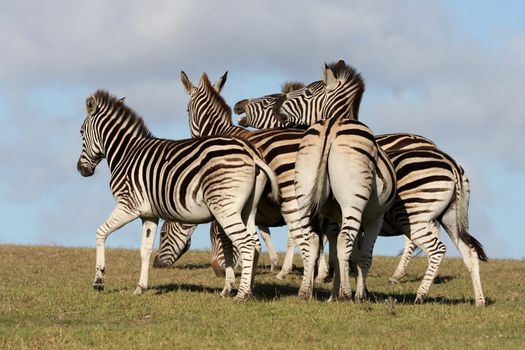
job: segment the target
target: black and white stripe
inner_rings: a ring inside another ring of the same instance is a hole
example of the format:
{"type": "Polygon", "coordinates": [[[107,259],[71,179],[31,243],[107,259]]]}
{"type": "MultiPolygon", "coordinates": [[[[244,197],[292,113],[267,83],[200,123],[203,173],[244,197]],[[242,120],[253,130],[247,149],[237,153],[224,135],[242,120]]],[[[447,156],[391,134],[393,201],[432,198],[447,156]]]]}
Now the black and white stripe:
{"type": "MultiPolygon", "coordinates": [[[[103,158],[107,159],[111,174],[110,187],[117,204],[111,215],[97,230],[95,289],[102,290],[105,267],[105,242],[108,235],[134,219],[141,218],[143,222],[143,233],[141,247],[142,266],[139,282],[135,293],[139,294],[147,288],[149,265],[158,219],[191,224],[197,224],[217,220],[240,253],[242,260],[242,272],[240,285],[236,300],[243,300],[250,296],[253,274],[257,261],[257,237],[255,233],[255,217],[257,205],[269,177],[272,197],[277,200],[279,192],[273,170],[268,167],[255,148],[245,140],[228,136],[206,137],[177,141],[154,138],[140,118],[120,100],[106,92],[100,90],[86,100],[87,116],[81,128],[83,144],[82,151],[77,167],[82,176],[89,176],[93,174],[97,165],[103,158]]],[[[224,292],[229,293],[232,285],[225,285],[224,292]]]]}
{"type": "MultiPolygon", "coordinates": [[[[274,113],[283,122],[304,123],[326,118],[338,113],[348,112],[348,117],[357,117],[364,84],[360,83],[358,73],[342,61],[325,67],[323,83],[326,89],[319,89],[319,82],[315,82],[313,90],[306,87],[282,97],[273,97],[276,103],[271,112],[266,109],[265,118],[274,113]],[[327,107],[322,104],[327,101],[331,101],[327,107]]],[[[448,178],[454,179],[456,188],[468,187],[468,182],[461,167],[452,159],[436,148],[435,144],[420,136],[405,134],[390,134],[376,137],[377,142],[388,154],[405,153],[404,161],[414,167],[427,167],[415,178],[396,166],[398,187],[406,181],[412,182],[414,186],[412,195],[424,197],[428,187],[435,186],[436,191],[442,190],[434,175],[448,170],[448,178]],[[438,155],[447,159],[450,164],[432,161],[438,155]],[[410,150],[420,149],[418,156],[410,150]],[[455,173],[464,174],[458,178],[452,171],[454,167],[455,173]]],[[[479,242],[469,235],[457,233],[468,230],[449,230],[443,225],[460,251],[471,274],[475,292],[476,305],[483,305],[485,301],[481,289],[478,260],[485,260],[486,256],[479,242]],[[468,249],[463,246],[465,243],[468,249]]],[[[416,301],[420,303],[427,294],[438,267],[442,250],[436,230],[435,240],[419,241],[421,248],[429,254],[429,263],[425,277],[419,289],[416,301]]],[[[405,222],[423,211],[431,212],[427,219],[435,222],[444,214],[427,202],[413,200],[408,204],[403,201],[408,192],[400,191],[401,200],[396,201],[392,210],[399,213],[404,212],[405,222]]],[[[381,235],[397,235],[403,232],[411,239],[419,239],[412,230],[402,229],[402,222],[396,222],[393,226],[385,222],[381,235]]],[[[404,270],[415,245],[407,240],[403,256],[399,265],[390,281],[397,281],[399,277],[404,275],[404,270]]],[[[451,201],[449,205],[461,208],[455,217],[456,222],[467,217],[468,197],[456,195],[451,200],[461,198],[466,201],[467,205],[460,205],[451,201]]],[[[448,220],[452,220],[451,213],[448,220]]]]}
{"type": "MultiPolygon", "coordinates": [[[[350,267],[349,262],[352,255],[357,267],[357,284],[355,297],[357,301],[366,298],[366,279],[371,264],[373,247],[382,224],[384,214],[394,202],[396,181],[393,167],[385,153],[378,147],[370,129],[359,121],[335,117],[315,123],[305,132],[296,161],[295,184],[299,206],[301,210],[303,234],[309,243],[311,252],[319,252],[320,235],[319,216],[320,212],[340,223],[340,230],[333,236],[327,233],[331,245],[336,245],[337,259],[331,300],[352,298],[349,280],[350,267]],[[363,235],[356,240],[361,230],[363,235]],[[353,244],[360,241],[359,245],[353,244]]],[[[313,274],[316,258],[305,261],[305,272],[299,295],[306,299],[311,298],[313,287],[313,274]]]]}
{"type": "MultiPolygon", "coordinates": [[[[261,153],[268,164],[276,173],[282,197],[280,208],[267,201],[261,201],[256,221],[259,226],[267,227],[280,226],[286,223],[289,230],[289,248],[281,271],[277,276],[281,279],[292,270],[293,249],[296,243],[301,250],[305,250],[299,226],[299,217],[297,205],[295,198],[294,177],[295,160],[298,148],[304,132],[296,129],[284,129],[280,128],[261,131],[250,131],[232,124],[231,117],[231,110],[219,93],[227,78],[227,74],[220,78],[218,82],[212,85],[205,73],[202,77],[198,86],[194,86],[183,71],[180,78],[190,98],[188,105],[189,121],[192,135],[196,136],[211,135],[234,135],[242,137],[251,142],[261,153]]],[[[320,270],[327,271],[327,266],[321,266],[320,270]]]]}

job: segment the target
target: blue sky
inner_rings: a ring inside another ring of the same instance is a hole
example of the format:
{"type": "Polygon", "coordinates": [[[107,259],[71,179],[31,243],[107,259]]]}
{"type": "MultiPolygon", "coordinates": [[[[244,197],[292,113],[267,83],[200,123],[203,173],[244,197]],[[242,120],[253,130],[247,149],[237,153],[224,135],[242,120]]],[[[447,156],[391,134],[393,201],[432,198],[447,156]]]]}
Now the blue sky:
{"type": "MultiPolygon", "coordinates": [[[[525,258],[525,239],[517,219],[523,207],[525,168],[525,6],[521,1],[373,1],[267,1],[250,4],[243,1],[209,1],[111,1],[48,1],[41,3],[18,1],[4,4],[0,10],[0,40],[3,44],[0,68],[0,112],[1,152],[0,213],[4,228],[0,234],[0,244],[44,244],[94,247],[96,227],[109,215],[114,203],[108,187],[109,177],[105,163],[100,166],[93,178],[81,178],[75,167],[81,148],[79,128],[84,119],[84,99],[98,88],[104,88],[119,96],[125,96],[155,134],[161,137],[182,138],[189,136],[186,111],[187,98],[178,80],[183,69],[195,83],[205,70],[213,81],[228,69],[230,75],[222,93],[230,105],[241,99],[276,92],[284,80],[314,81],[320,79],[323,63],[343,58],[363,74],[367,86],[360,116],[376,133],[413,132],[429,137],[462,164],[469,174],[472,186],[470,213],[471,233],[483,243],[491,258],[525,258]]],[[[109,237],[107,245],[115,247],[139,247],[140,225],[136,221],[109,237]]],[[[379,238],[376,254],[394,255],[401,249],[402,238],[379,238]]],[[[202,225],[194,234],[193,248],[209,248],[207,227],[202,225]]],[[[274,240],[280,250],[285,250],[285,229],[275,229],[274,240]]],[[[457,255],[456,250],[447,239],[448,255],[457,255]]]]}

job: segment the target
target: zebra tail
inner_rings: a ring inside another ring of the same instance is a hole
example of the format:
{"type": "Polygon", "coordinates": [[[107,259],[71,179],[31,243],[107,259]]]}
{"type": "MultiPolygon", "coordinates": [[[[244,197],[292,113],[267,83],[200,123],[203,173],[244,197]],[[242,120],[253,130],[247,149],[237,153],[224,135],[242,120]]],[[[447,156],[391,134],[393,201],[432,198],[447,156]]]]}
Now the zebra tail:
{"type": "Polygon", "coordinates": [[[270,199],[279,205],[281,196],[276,174],[259,155],[254,156],[256,166],[264,172],[271,185],[271,190],[270,199]]]}
{"type": "Polygon", "coordinates": [[[459,239],[475,250],[480,261],[489,261],[481,243],[468,233],[468,211],[470,195],[470,185],[467,177],[461,167],[454,162],[454,172],[456,176],[456,215],[459,235],[459,239]]]}
{"type": "Polygon", "coordinates": [[[329,135],[326,135],[323,145],[323,149],[320,157],[316,160],[312,160],[312,164],[317,164],[316,175],[314,184],[309,195],[308,205],[306,208],[306,214],[310,219],[310,224],[315,232],[321,232],[321,222],[320,217],[323,197],[327,184],[328,177],[327,164],[331,146],[332,140],[329,135]]]}

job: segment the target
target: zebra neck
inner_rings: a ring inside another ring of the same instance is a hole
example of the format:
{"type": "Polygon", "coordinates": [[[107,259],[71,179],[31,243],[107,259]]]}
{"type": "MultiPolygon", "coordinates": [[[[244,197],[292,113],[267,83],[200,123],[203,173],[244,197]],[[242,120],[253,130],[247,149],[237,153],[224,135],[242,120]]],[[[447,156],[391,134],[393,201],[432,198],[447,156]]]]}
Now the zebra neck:
{"type": "MultiPolygon", "coordinates": [[[[244,130],[244,129],[234,125],[233,126],[231,122],[227,123],[219,120],[219,121],[212,123],[213,122],[205,123],[200,123],[203,124],[200,128],[198,135],[203,136],[222,135],[226,135],[237,134],[239,130],[244,130]]],[[[218,120],[218,118],[214,120],[218,120]]],[[[212,119],[214,118],[209,118],[212,119]]]]}
{"type": "Polygon", "coordinates": [[[343,103],[336,103],[339,101],[334,101],[327,104],[328,108],[323,110],[322,115],[322,119],[327,119],[331,118],[340,119],[345,119],[358,120],[358,112],[359,106],[354,104],[354,96],[352,96],[347,99],[340,101],[343,103]]]}
{"type": "Polygon", "coordinates": [[[129,153],[133,152],[134,146],[143,141],[150,138],[154,138],[150,135],[144,135],[138,136],[131,130],[126,130],[122,129],[113,137],[107,137],[105,144],[105,153],[109,168],[112,173],[117,169],[122,160],[126,158],[129,153]]]}

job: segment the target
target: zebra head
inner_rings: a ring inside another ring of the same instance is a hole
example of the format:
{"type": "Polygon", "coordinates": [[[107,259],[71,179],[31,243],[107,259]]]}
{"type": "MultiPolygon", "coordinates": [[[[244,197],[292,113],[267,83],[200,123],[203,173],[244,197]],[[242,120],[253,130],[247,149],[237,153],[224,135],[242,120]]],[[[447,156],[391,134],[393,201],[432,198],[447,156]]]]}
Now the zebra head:
{"type": "Polygon", "coordinates": [[[364,88],[364,82],[360,74],[353,68],[348,65],[341,59],[336,63],[324,65],[323,74],[323,80],[314,82],[301,89],[284,94],[274,106],[274,116],[286,124],[296,124],[311,125],[322,119],[334,118],[341,118],[358,119],[358,112],[364,88]]]}
{"type": "Polygon", "coordinates": [[[198,86],[195,86],[189,79],[185,72],[181,70],[181,81],[185,90],[190,97],[187,108],[189,119],[191,133],[192,137],[199,137],[206,126],[215,121],[209,119],[217,116],[214,114],[218,114],[224,118],[226,123],[231,124],[231,110],[222,97],[219,95],[227,79],[227,71],[215,84],[211,84],[206,73],[202,75],[198,86]]]}
{"type": "Polygon", "coordinates": [[[245,127],[253,127],[259,129],[263,129],[275,127],[281,127],[285,125],[273,118],[273,106],[281,95],[282,94],[271,94],[259,98],[242,100],[236,103],[234,107],[234,113],[238,115],[245,114],[238,121],[238,125],[245,127]]]}
{"type": "Polygon", "coordinates": [[[240,115],[245,114],[238,121],[239,125],[245,127],[253,127],[259,129],[263,129],[279,127],[285,127],[286,125],[274,117],[274,106],[279,99],[285,94],[304,87],[304,84],[300,82],[285,82],[281,87],[281,93],[267,95],[259,98],[241,100],[235,104],[234,109],[235,114],[240,115]]]}
{"type": "Polygon", "coordinates": [[[95,124],[97,119],[96,116],[100,109],[97,100],[95,96],[89,96],[86,101],[86,107],[87,115],[81,127],[80,131],[82,139],[82,151],[77,164],[77,168],[80,174],[85,177],[93,175],[98,164],[104,157],[103,147],[100,136],[95,124]]]}

